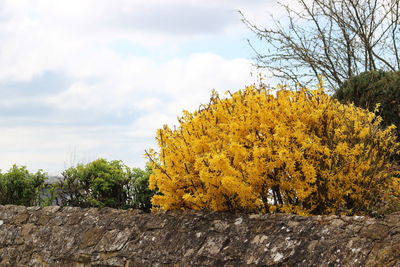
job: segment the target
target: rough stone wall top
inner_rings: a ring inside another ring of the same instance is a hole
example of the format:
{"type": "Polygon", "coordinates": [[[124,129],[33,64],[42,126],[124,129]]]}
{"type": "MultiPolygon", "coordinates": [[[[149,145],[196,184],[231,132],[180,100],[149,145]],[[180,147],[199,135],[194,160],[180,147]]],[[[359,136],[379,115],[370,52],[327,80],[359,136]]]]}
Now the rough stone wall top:
{"type": "Polygon", "coordinates": [[[235,266],[400,266],[400,213],[395,213],[382,219],[376,219],[358,216],[320,216],[306,217],[279,214],[269,215],[192,212],[172,212],[152,214],[143,214],[136,210],[92,209],[49,207],[44,208],[15,206],[0,206],[0,266],[235,266]]]}

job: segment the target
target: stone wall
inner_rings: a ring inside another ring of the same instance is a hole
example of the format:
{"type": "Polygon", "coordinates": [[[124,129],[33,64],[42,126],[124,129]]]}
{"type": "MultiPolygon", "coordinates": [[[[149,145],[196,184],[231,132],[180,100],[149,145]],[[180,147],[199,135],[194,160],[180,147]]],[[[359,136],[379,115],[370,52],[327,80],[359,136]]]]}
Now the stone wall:
{"type": "Polygon", "coordinates": [[[375,219],[366,217],[326,216],[305,217],[279,214],[267,215],[190,212],[171,212],[152,214],[144,214],[134,210],[88,209],[65,207],[26,208],[21,206],[0,206],[0,266],[166,266],[360,266],[400,266],[400,212],[390,215],[383,219],[375,219]]]}

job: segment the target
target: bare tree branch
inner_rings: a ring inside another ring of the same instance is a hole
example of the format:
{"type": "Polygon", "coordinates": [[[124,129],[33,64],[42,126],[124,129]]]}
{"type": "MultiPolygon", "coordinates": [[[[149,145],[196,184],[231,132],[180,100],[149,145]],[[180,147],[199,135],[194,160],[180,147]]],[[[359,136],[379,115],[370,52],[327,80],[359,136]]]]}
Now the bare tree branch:
{"type": "Polygon", "coordinates": [[[273,26],[269,28],[264,28],[254,24],[246,18],[244,14],[239,11],[242,17],[242,21],[259,39],[267,44],[268,51],[255,49],[253,45],[249,42],[255,54],[256,66],[267,70],[274,76],[295,84],[302,86],[312,83],[316,84],[319,75],[323,75],[331,90],[337,88],[346,80],[365,71],[376,70],[399,71],[400,67],[399,41],[400,37],[399,21],[400,23],[399,0],[292,0],[297,2],[301,8],[294,10],[288,5],[280,5],[286,10],[287,20],[286,24],[273,18],[273,26]]]}

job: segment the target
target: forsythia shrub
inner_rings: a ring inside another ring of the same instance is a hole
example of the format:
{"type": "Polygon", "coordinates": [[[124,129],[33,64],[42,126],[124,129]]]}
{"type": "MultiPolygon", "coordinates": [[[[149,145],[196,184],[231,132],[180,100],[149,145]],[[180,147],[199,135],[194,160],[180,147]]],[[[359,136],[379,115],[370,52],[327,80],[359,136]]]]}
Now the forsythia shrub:
{"type": "Polygon", "coordinates": [[[146,153],[153,163],[153,173],[150,177],[150,188],[160,190],[152,199],[153,207],[161,209],[201,209],[218,211],[289,212],[300,214],[367,213],[381,200],[382,193],[388,189],[395,196],[399,196],[400,186],[398,178],[394,177],[391,168],[391,155],[398,152],[400,146],[395,142],[394,125],[382,130],[380,126],[381,118],[366,110],[350,105],[344,105],[323,92],[322,86],[314,90],[289,91],[282,87],[275,96],[266,89],[251,86],[222,99],[213,91],[210,103],[191,113],[184,110],[179,127],[172,129],[166,126],[156,132],[160,151],[151,150],[146,153]]]}

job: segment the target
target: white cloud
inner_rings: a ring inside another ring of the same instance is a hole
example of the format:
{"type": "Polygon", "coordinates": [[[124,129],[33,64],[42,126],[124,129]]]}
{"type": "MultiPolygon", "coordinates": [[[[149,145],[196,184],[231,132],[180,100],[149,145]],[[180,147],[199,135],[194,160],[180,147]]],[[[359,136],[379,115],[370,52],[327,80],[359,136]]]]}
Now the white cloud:
{"type": "MultiPolygon", "coordinates": [[[[167,112],[177,110],[167,105],[176,105],[177,102],[184,103],[186,107],[191,107],[195,103],[206,100],[205,96],[209,95],[212,89],[224,91],[229,90],[235,91],[255,80],[250,76],[251,66],[250,60],[240,59],[226,60],[216,54],[204,53],[202,54],[194,54],[186,59],[174,59],[168,62],[162,63],[135,57],[129,57],[123,60],[117,55],[113,58],[105,57],[103,63],[101,53],[92,64],[90,76],[96,81],[78,82],[74,83],[65,91],[47,98],[46,102],[62,109],[88,109],[104,111],[114,111],[130,109],[142,110],[146,107],[157,108],[156,104],[168,107],[167,112]],[[107,60],[115,63],[115,68],[109,69],[106,76],[101,67],[96,74],[96,65],[107,65],[107,60]]],[[[74,70],[79,72],[80,65],[74,70]]]]}
{"type": "Polygon", "coordinates": [[[96,72],[102,69],[106,74],[112,65],[119,66],[113,60],[113,53],[107,45],[117,40],[126,40],[138,45],[154,47],[167,51],[176,51],[180,44],[198,39],[211,38],[215,36],[238,34],[248,31],[240,21],[238,9],[244,10],[250,16],[263,17],[272,3],[263,1],[194,1],[174,0],[162,1],[98,0],[74,1],[30,0],[9,0],[3,2],[2,10],[4,19],[0,21],[0,36],[2,41],[0,45],[0,80],[29,80],[47,70],[56,70],[67,71],[79,77],[83,75],[90,75],[92,66],[96,63],[96,72]],[[99,63],[98,54],[102,55],[99,63]],[[111,58],[108,63],[105,58],[111,58]]]}
{"type": "Polygon", "coordinates": [[[133,138],[154,138],[156,130],[166,124],[172,125],[177,124],[176,118],[182,115],[182,110],[196,110],[201,103],[207,103],[213,88],[222,93],[227,90],[236,91],[256,81],[250,74],[251,64],[247,59],[226,60],[217,55],[211,54],[195,54],[186,59],[175,59],[169,62],[158,64],[152,61],[144,62],[137,68],[134,60],[130,62],[122,62],[123,71],[119,73],[119,67],[112,70],[101,82],[90,85],[86,84],[73,84],[68,90],[47,99],[48,103],[66,110],[88,110],[99,113],[106,112],[140,114],[138,118],[127,128],[127,134],[133,138]]]}
{"type": "Polygon", "coordinates": [[[132,124],[127,133],[127,135],[136,138],[140,137],[149,138],[155,138],[156,134],[156,130],[162,128],[164,124],[173,125],[177,123],[176,119],[165,114],[165,113],[155,111],[153,112],[142,116],[132,124]]]}

